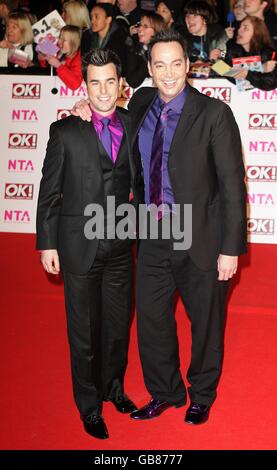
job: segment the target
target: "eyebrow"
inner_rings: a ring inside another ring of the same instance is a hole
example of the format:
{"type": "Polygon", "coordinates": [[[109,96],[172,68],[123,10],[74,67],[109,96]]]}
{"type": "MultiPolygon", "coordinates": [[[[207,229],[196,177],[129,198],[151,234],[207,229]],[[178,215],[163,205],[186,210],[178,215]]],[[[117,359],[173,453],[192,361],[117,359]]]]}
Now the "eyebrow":
{"type": "MultiPolygon", "coordinates": [[[[163,64],[161,65],[165,64],[166,64],[166,63],[160,60],[157,61],[156,62],[155,60],[154,65],[163,64]]],[[[180,59],[176,59],[171,61],[170,63],[182,62],[182,61],[181,57],[180,59]]]]}
{"type": "MultiPolygon", "coordinates": [[[[98,83],[103,80],[99,79],[92,79],[88,81],[90,82],[88,83],[96,82],[94,83],[98,83]]],[[[116,81],[115,77],[111,77],[104,80],[105,81],[109,81],[111,80],[116,81]]]]}

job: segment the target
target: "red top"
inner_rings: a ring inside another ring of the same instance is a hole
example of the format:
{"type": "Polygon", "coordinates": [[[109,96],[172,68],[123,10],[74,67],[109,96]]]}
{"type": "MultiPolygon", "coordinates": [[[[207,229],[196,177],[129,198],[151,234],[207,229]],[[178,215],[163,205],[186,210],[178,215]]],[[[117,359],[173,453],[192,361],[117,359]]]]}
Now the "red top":
{"type": "Polygon", "coordinates": [[[79,49],[72,58],[66,57],[65,59],[65,63],[61,65],[57,68],[57,74],[62,81],[66,84],[69,89],[76,90],[80,86],[83,80],[81,68],[81,54],[79,49]]]}

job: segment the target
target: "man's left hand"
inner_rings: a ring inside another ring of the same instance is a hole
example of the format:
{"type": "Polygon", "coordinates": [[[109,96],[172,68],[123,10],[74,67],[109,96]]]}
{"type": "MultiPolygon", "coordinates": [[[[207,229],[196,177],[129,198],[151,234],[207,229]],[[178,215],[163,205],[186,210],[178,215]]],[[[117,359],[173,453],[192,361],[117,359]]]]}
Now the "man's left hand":
{"type": "Polygon", "coordinates": [[[231,256],[220,254],[218,258],[218,271],[219,275],[218,276],[218,280],[223,281],[221,280],[226,281],[232,278],[235,273],[237,272],[238,262],[238,256],[231,256]]]}

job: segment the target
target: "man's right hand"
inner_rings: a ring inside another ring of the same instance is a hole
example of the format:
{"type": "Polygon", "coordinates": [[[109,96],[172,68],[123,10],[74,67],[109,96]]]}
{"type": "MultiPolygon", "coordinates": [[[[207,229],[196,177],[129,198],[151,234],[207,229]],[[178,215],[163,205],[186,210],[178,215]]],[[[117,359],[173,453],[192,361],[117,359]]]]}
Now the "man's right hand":
{"type": "Polygon", "coordinates": [[[48,249],[50,250],[45,250],[41,251],[41,262],[44,268],[48,273],[55,274],[59,274],[60,270],[60,266],[58,253],[56,249],[48,249]]]}
{"type": "Polygon", "coordinates": [[[81,100],[76,103],[75,104],[71,111],[71,114],[75,116],[79,116],[83,121],[86,121],[91,122],[92,111],[89,105],[89,101],[87,100],[81,100]]]}

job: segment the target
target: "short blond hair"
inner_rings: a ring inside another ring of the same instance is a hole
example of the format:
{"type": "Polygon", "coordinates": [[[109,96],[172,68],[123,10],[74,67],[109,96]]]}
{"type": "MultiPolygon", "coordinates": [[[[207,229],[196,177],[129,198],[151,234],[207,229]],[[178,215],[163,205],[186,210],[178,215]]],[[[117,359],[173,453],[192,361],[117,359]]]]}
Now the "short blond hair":
{"type": "Polygon", "coordinates": [[[79,50],[81,41],[81,33],[80,28],[77,27],[72,25],[65,25],[60,31],[60,39],[66,33],[68,33],[69,37],[70,51],[67,55],[69,57],[73,57],[78,50],[79,50]]]}
{"type": "Polygon", "coordinates": [[[88,9],[86,5],[83,1],[79,0],[69,0],[64,3],[63,7],[63,11],[69,14],[70,18],[70,23],[66,23],[69,25],[77,26],[82,29],[85,28],[89,28],[90,26],[90,19],[88,9]]]}
{"type": "Polygon", "coordinates": [[[22,12],[16,12],[14,13],[10,13],[8,16],[8,22],[13,21],[19,27],[21,34],[21,42],[20,40],[21,45],[25,45],[34,43],[34,38],[30,19],[27,14],[26,14],[22,12]]]}

